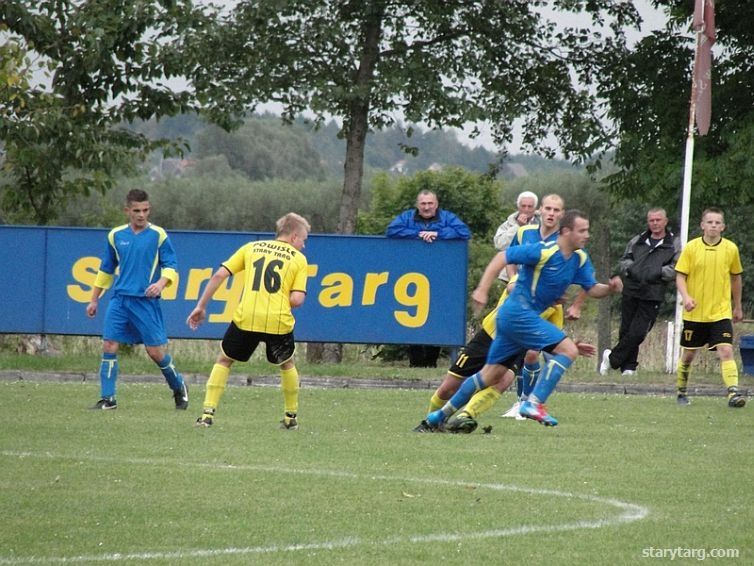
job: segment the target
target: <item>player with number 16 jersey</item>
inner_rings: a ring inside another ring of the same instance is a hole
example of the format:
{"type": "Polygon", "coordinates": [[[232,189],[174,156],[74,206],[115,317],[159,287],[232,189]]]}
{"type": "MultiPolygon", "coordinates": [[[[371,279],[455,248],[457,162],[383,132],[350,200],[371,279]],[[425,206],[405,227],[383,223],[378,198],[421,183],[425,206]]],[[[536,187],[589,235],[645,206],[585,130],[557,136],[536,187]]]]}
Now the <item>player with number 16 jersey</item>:
{"type": "Polygon", "coordinates": [[[289,213],[276,222],[276,239],[251,242],[238,249],[212,276],[196,306],[187,319],[188,326],[195,330],[206,317],[206,307],[216,290],[231,275],[244,276],[244,284],[241,298],[223,338],[220,351],[207,382],[203,411],[196,424],[207,427],[213,424],[216,410],[226,385],[231,366],[237,361],[247,362],[261,341],[265,343],[267,361],[280,367],[284,403],[283,428],[297,429],[299,378],[293,359],[295,348],[293,333],[295,321],[291,310],[305,301],[308,264],[303,252],[310,228],[308,221],[296,213],[289,213]]]}

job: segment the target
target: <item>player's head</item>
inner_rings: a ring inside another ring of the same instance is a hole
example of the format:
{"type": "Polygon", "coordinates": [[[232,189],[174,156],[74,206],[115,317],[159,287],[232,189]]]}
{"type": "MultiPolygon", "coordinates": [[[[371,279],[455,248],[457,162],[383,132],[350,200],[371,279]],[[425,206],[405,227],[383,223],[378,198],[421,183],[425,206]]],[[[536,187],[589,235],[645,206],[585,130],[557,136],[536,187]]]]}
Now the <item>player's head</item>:
{"type": "Polygon", "coordinates": [[[302,216],[296,213],[290,212],[276,221],[276,238],[287,242],[294,246],[296,249],[301,250],[305,247],[305,242],[311,229],[309,222],[302,216]]]}
{"type": "Polygon", "coordinates": [[[147,227],[149,215],[151,211],[148,194],[144,191],[140,189],[131,189],[126,196],[125,212],[132,228],[137,229],[142,229],[147,227]]]}
{"type": "Polygon", "coordinates": [[[556,194],[548,194],[542,198],[540,209],[540,220],[542,225],[549,229],[553,229],[557,227],[565,211],[563,198],[556,194]]]}
{"type": "Polygon", "coordinates": [[[439,204],[437,196],[434,192],[425,189],[418,193],[416,201],[416,208],[420,216],[426,219],[433,218],[436,214],[439,204]]]}
{"type": "Polygon", "coordinates": [[[590,236],[589,231],[589,221],[587,216],[579,210],[572,209],[565,212],[560,222],[559,237],[559,242],[562,237],[562,241],[572,250],[585,248],[590,236]]]}
{"type": "Polygon", "coordinates": [[[702,212],[701,227],[705,239],[710,240],[714,243],[725,229],[724,214],[721,208],[715,207],[709,207],[702,212]]]}

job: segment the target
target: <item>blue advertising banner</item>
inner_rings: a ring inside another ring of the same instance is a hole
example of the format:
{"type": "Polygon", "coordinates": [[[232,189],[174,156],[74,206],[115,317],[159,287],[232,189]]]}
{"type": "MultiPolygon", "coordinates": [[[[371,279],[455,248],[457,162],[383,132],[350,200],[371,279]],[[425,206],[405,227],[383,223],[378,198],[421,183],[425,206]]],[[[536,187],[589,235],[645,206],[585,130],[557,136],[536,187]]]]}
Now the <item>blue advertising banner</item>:
{"type": "MultiPolygon", "coordinates": [[[[466,284],[468,247],[466,241],[438,241],[432,244],[373,236],[314,235],[309,236],[304,252],[309,263],[306,304],[293,312],[296,318],[295,336],[298,341],[324,342],[461,345],[465,342],[466,284]]],[[[109,293],[104,293],[96,319],[87,318],[85,309],[106,243],[107,229],[0,226],[0,333],[27,333],[100,335],[109,293]]],[[[238,248],[249,241],[274,238],[271,233],[236,233],[168,231],[179,259],[179,282],[164,291],[162,304],[168,335],[173,338],[221,338],[239,301],[243,282],[241,277],[232,277],[218,290],[208,308],[208,320],[194,333],[184,323],[212,272],[238,248]]]]}

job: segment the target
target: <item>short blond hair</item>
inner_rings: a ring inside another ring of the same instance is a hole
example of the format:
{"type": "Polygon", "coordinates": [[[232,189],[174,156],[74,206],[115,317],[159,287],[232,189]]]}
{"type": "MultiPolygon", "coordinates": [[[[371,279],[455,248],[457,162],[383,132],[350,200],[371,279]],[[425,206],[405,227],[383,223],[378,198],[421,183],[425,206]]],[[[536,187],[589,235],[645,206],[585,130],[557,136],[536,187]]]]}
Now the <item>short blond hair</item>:
{"type": "Polygon", "coordinates": [[[285,215],[276,221],[276,237],[285,236],[304,230],[308,233],[311,229],[309,222],[302,216],[296,213],[290,212],[285,215]]]}

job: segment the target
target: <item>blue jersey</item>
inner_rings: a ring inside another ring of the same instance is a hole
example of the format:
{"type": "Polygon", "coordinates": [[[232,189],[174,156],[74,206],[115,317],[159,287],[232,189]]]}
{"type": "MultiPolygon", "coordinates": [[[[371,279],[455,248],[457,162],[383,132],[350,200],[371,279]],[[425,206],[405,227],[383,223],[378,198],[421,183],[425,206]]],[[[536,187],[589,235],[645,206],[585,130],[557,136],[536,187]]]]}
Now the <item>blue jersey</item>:
{"type": "Polygon", "coordinates": [[[541,226],[537,225],[526,225],[520,227],[515,234],[510,246],[514,246],[526,244],[533,244],[541,241],[548,242],[553,242],[557,241],[558,235],[558,230],[556,230],[546,238],[542,239],[540,230],[541,226]]]}
{"type": "Polygon", "coordinates": [[[137,234],[127,224],[115,228],[109,232],[105,252],[94,285],[104,289],[111,287],[115,278],[114,293],[119,295],[144,297],[146,289],[162,277],[166,277],[170,286],[177,278],[177,258],[173,247],[165,230],[157,226],[151,224],[137,234]],[[116,267],[118,271],[118,276],[115,280],[116,267]]]}
{"type": "Polygon", "coordinates": [[[510,247],[505,251],[507,263],[520,264],[518,280],[510,297],[501,308],[513,311],[523,308],[540,313],[560,299],[571,284],[581,285],[587,291],[597,283],[594,276],[594,269],[587,253],[583,250],[576,250],[566,260],[556,242],[540,242],[533,244],[527,244],[510,247]]]}

